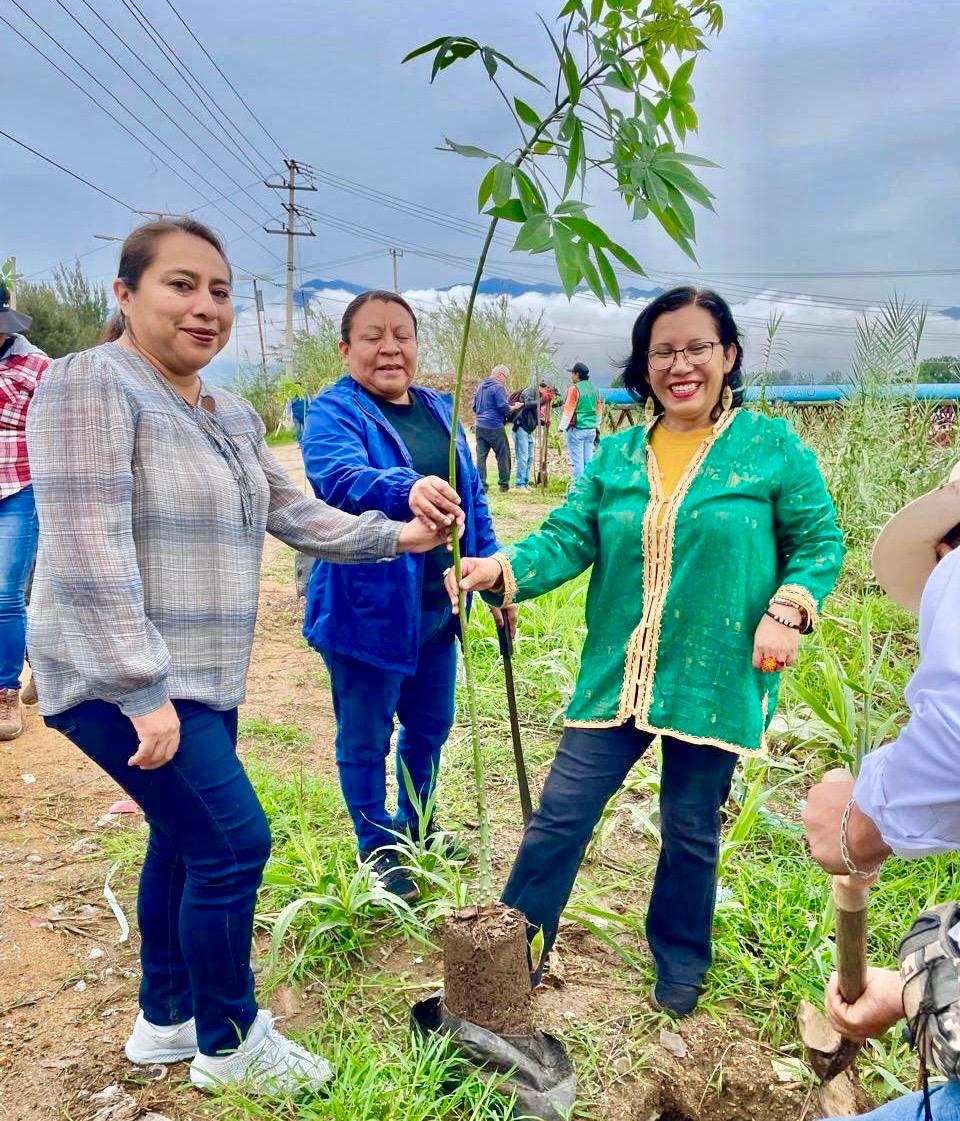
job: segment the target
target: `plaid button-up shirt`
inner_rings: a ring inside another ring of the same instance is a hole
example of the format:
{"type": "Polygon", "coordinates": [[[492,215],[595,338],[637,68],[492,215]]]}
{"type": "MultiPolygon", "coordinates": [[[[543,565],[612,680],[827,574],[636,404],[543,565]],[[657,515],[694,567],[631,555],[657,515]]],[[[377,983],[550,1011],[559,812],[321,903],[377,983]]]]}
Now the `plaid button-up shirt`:
{"type": "Polygon", "coordinates": [[[52,715],[94,698],[114,703],[129,717],[152,712],[170,699],[196,700],[218,710],[230,710],[243,700],[256,618],[265,532],[310,555],[341,563],[370,562],[395,556],[402,524],[375,512],[352,516],[300,492],[265,444],[263,423],[248,402],[217,386],[203,387],[214,412],[191,406],[140,356],[115,343],[54,361],[45,376],[29,413],[27,432],[41,537],[31,603],[28,643],[44,715],[52,715]]]}
{"type": "Polygon", "coordinates": [[[26,442],[26,423],[27,411],[41,377],[51,361],[45,354],[34,347],[22,335],[14,335],[12,344],[0,359],[0,499],[8,497],[27,487],[31,481],[26,442]]]}

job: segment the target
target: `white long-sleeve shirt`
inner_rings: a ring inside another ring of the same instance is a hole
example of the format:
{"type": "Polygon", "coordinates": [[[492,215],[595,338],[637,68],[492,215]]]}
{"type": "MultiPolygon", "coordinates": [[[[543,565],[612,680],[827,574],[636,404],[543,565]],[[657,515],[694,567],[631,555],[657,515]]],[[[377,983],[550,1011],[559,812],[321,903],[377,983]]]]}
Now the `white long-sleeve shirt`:
{"type": "Polygon", "coordinates": [[[927,582],[921,600],[919,622],[920,662],[904,693],[912,715],[896,740],[867,755],[854,789],[857,806],[874,821],[884,840],[897,856],[911,858],[960,851],[960,550],[954,550],[938,563],[927,582]]]}

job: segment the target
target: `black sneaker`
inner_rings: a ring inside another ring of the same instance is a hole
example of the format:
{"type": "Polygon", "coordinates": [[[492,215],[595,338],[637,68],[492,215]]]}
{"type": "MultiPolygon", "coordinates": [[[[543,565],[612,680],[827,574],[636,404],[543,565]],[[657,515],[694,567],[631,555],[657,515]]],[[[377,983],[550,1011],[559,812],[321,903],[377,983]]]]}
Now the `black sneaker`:
{"type": "MultiPolygon", "coordinates": [[[[446,830],[435,821],[431,821],[427,828],[423,847],[431,851],[438,852],[447,859],[456,862],[464,862],[470,857],[470,851],[466,844],[460,840],[457,835],[446,830]]],[[[413,824],[410,829],[411,839],[416,843],[420,843],[420,834],[417,825],[413,824]]]]}
{"type": "Polygon", "coordinates": [[[420,889],[401,865],[396,853],[386,849],[360,850],[357,859],[360,866],[369,865],[376,880],[384,889],[409,903],[417,900],[420,895],[420,889]]]}
{"type": "Polygon", "coordinates": [[[699,1000],[700,990],[697,986],[678,984],[669,984],[658,982],[650,992],[649,1003],[654,1010],[663,1012],[674,1018],[684,1018],[692,1014],[696,1008],[699,1000]]]}

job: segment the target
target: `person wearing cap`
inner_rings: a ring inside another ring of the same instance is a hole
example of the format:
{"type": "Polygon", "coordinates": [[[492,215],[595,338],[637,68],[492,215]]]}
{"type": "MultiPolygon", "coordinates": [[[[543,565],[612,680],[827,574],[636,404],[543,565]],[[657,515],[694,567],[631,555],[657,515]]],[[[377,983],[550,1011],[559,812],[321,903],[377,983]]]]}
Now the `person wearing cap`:
{"type": "Polygon", "coordinates": [[[496,456],[500,491],[509,491],[511,460],[505,425],[510,416],[522,407],[521,403],[511,405],[505,388],[511,372],[505,365],[500,364],[493,367],[489,376],[481,382],[476,391],[472,406],[476,417],[475,426],[477,466],[483,490],[487,490],[486,474],[488,454],[492,450],[496,456]]]}
{"type": "MultiPolygon", "coordinates": [[[[960,599],[960,463],[943,485],[911,502],[890,519],[879,535],[872,554],[876,581],[901,608],[919,615],[920,662],[904,693],[912,715],[895,740],[867,754],[856,781],[819,782],[808,793],[803,819],[812,856],[831,874],[858,876],[875,871],[890,854],[909,859],[960,851],[960,641],[957,630],[960,599]]],[[[853,1005],[843,1001],[835,973],[828,986],[827,1009],[834,1026],[845,1036],[862,1039],[880,1037],[904,1016],[904,979],[899,971],[870,968],[864,993],[853,1005]]],[[[931,1116],[937,1121],[960,1119],[960,1083],[951,1081],[931,1094],[931,1116]]],[[[921,1093],[892,1101],[867,1117],[880,1121],[903,1121],[924,1116],[921,1093]]]]}
{"type": "Polygon", "coordinates": [[[27,452],[26,433],[27,413],[37,387],[51,360],[23,336],[32,324],[31,317],[13,310],[7,286],[0,281],[0,740],[14,739],[22,733],[20,676],[25,660],[26,618],[25,594],[37,547],[38,524],[27,452]]]}
{"type": "Polygon", "coordinates": [[[564,404],[559,429],[566,432],[567,446],[571,469],[572,483],[576,483],[582,475],[588,462],[592,459],[599,429],[602,422],[602,402],[596,388],[589,380],[589,369],[583,362],[576,362],[570,370],[571,382],[564,404]]]}

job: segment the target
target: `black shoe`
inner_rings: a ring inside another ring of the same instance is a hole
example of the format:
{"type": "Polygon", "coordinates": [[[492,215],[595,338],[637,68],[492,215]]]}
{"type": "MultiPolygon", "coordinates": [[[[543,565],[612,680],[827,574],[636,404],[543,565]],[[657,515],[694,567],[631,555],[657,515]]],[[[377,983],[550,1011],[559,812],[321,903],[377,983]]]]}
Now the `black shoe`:
{"type": "Polygon", "coordinates": [[[657,982],[650,994],[649,1003],[654,1010],[661,1011],[674,1018],[683,1018],[692,1014],[697,1006],[700,993],[699,987],[690,985],[672,984],[657,982]]]}
{"type": "Polygon", "coordinates": [[[424,848],[430,851],[438,852],[447,859],[454,862],[464,862],[470,857],[470,851],[466,844],[459,839],[457,835],[446,830],[435,821],[431,821],[427,827],[425,839],[421,842],[420,833],[416,823],[412,824],[409,831],[412,840],[416,843],[422,843],[424,848]]]}
{"type": "Polygon", "coordinates": [[[374,878],[386,891],[409,903],[417,900],[420,895],[420,889],[401,865],[397,853],[384,849],[362,850],[358,853],[358,865],[362,866],[367,865],[371,868],[374,878]]]}
{"type": "Polygon", "coordinates": [[[499,488],[502,493],[507,493],[510,489],[509,484],[505,485],[501,484],[499,488]]]}

